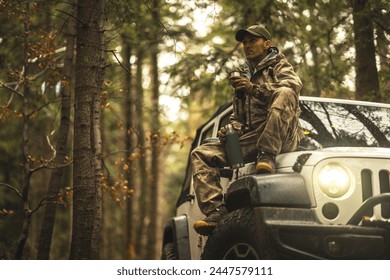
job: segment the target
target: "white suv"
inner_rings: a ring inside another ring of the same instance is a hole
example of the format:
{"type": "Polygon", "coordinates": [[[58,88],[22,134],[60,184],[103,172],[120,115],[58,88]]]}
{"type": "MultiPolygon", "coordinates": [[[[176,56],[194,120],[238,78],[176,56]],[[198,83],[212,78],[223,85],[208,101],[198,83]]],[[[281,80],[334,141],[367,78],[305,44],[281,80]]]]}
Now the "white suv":
{"type": "MultiPolygon", "coordinates": [[[[225,195],[225,202],[229,212],[220,222],[210,237],[199,236],[193,229],[194,222],[204,218],[198,207],[192,184],[192,173],[190,161],[188,162],[186,175],[177,204],[176,216],[168,220],[164,233],[162,259],[169,259],[351,259],[390,259],[390,105],[385,104],[326,98],[300,97],[300,106],[302,111],[300,121],[305,135],[297,151],[278,155],[276,159],[276,174],[258,175],[254,174],[254,163],[249,163],[237,170],[233,170],[228,167],[221,169],[221,183],[224,187],[225,195]]],[[[232,110],[231,104],[226,104],[219,109],[197,132],[192,149],[211,137],[215,137],[219,128],[227,123],[232,110]]]]}

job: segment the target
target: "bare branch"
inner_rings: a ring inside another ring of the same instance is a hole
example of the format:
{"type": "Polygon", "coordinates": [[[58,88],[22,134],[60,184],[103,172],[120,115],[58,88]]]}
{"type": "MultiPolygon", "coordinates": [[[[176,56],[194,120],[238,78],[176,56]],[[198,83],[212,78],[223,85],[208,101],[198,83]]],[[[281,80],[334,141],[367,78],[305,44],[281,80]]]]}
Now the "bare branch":
{"type": "Polygon", "coordinates": [[[15,94],[16,94],[21,97],[23,98],[23,94],[16,89],[13,88],[8,85],[1,82],[0,81],[0,86],[1,86],[9,90],[15,94]]]}
{"type": "Polygon", "coordinates": [[[38,78],[44,75],[50,68],[50,66],[46,66],[43,70],[34,75],[29,78],[30,81],[34,81],[38,78]]]}
{"type": "Polygon", "coordinates": [[[49,163],[53,162],[56,157],[56,150],[52,144],[51,144],[49,136],[54,134],[54,131],[53,131],[50,133],[51,134],[46,136],[47,142],[49,146],[53,153],[52,157],[44,163],[30,170],[31,173],[37,172],[36,171],[41,169],[47,167],[49,163]]]}
{"type": "Polygon", "coordinates": [[[22,195],[20,191],[16,188],[8,184],[4,183],[0,183],[0,186],[4,186],[6,188],[11,190],[16,193],[19,197],[22,197],[22,195]]]}
{"type": "Polygon", "coordinates": [[[72,164],[73,162],[73,160],[70,160],[70,161],[64,164],[57,164],[53,166],[46,166],[47,169],[54,169],[66,167],[72,164]]]}
{"type": "MultiPolygon", "coordinates": [[[[51,204],[64,205],[66,204],[64,202],[60,200],[56,201],[46,201],[50,198],[43,198],[37,206],[37,207],[30,211],[29,215],[31,215],[40,209],[42,206],[51,204]]],[[[57,195],[59,197],[64,194],[61,194],[57,195]]]]}
{"type": "Polygon", "coordinates": [[[62,205],[66,205],[66,204],[61,198],[66,195],[67,190],[68,191],[73,189],[71,188],[66,188],[66,191],[65,193],[62,191],[55,195],[50,196],[42,198],[37,206],[32,210],[31,210],[29,214],[31,215],[37,211],[43,206],[53,204],[62,205]],[[50,200],[57,200],[55,201],[48,201],[50,200]]]}
{"type": "MultiPolygon", "coordinates": [[[[162,19],[157,18],[158,23],[159,23],[168,35],[173,39],[175,47],[175,49],[177,48],[183,52],[184,53],[186,53],[186,51],[179,46],[177,45],[176,40],[174,37],[174,36],[165,25],[161,20],[162,19]]],[[[145,0],[138,0],[144,5],[145,5],[147,9],[152,16],[154,16],[155,12],[153,10],[148,4],[145,0]]]]}
{"type": "MultiPolygon", "coordinates": [[[[24,66],[19,76],[19,80],[16,82],[4,84],[5,83],[0,83],[0,85],[12,91],[12,93],[9,99],[5,105],[6,108],[8,108],[12,102],[15,94],[16,94],[23,98],[24,97],[22,93],[18,91],[19,86],[22,84],[23,81],[24,69],[25,71],[24,66]],[[11,86],[11,85],[15,85],[13,89],[11,86]]],[[[2,120],[5,114],[1,113],[0,118],[0,120],[2,120]]]]}
{"type": "Polygon", "coordinates": [[[131,72],[127,67],[123,65],[115,53],[115,51],[113,50],[108,50],[105,52],[111,52],[114,56],[117,61],[121,66],[123,68],[124,68],[129,75],[132,76],[131,72]]]}
{"type": "Polygon", "coordinates": [[[27,117],[32,117],[30,116],[37,112],[41,110],[45,107],[51,104],[61,102],[61,101],[59,98],[58,100],[50,101],[42,105],[28,114],[27,117]]]}
{"type": "Polygon", "coordinates": [[[57,11],[65,14],[74,19],[78,22],[82,24],[80,25],[84,25],[86,24],[79,19],[73,15],[65,11],[57,9],[54,9],[57,11]]]}
{"type": "Polygon", "coordinates": [[[50,162],[45,163],[40,165],[36,167],[31,170],[32,173],[42,169],[51,169],[49,170],[56,169],[66,167],[73,163],[73,160],[71,160],[63,164],[59,164],[49,165],[50,162]]]}

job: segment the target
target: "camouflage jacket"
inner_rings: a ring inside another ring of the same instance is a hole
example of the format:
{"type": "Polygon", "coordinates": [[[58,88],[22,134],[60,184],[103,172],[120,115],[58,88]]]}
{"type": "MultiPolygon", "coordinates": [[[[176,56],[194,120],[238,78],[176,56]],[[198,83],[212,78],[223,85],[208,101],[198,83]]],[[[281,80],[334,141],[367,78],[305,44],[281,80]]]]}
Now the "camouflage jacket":
{"type": "Polygon", "coordinates": [[[254,130],[267,119],[268,110],[273,92],[278,88],[285,87],[291,88],[298,97],[302,86],[301,80],[294,71],[293,67],[287,60],[283,54],[279,52],[277,48],[272,47],[266,57],[254,68],[248,61],[238,69],[243,77],[244,76],[257,86],[256,93],[250,95],[245,93],[241,98],[236,93],[233,102],[234,111],[230,118],[230,121],[236,130],[243,132],[254,130]]]}

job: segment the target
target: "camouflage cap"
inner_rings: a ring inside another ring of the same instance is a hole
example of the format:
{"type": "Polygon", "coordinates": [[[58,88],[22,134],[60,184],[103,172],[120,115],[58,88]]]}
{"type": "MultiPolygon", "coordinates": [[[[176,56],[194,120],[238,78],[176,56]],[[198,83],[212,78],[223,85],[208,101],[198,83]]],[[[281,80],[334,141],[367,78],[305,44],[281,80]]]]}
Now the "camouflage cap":
{"type": "Polygon", "coordinates": [[[248,33],[259,37],[263,37],[268,40],[272,40],[270,39],[272,38],[270,33],[267,29],[260,25],[252,25],[246,29],[242,29],[238,30],[235,37],[237,41],[243,42],[244,35],[248,33]]]}

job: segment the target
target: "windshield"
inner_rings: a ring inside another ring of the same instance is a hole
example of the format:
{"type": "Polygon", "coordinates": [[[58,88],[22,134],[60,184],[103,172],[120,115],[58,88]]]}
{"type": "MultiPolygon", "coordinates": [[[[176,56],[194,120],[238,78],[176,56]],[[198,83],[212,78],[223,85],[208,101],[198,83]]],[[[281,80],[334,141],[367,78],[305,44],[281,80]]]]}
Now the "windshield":
{"type": "Polygon", "coordinates": [[[305,137],[302,141],[301,146],[308,149],[315,149],[323,147],[336,147],[340,146],[355,147],[390,147],[390,108],[366,106],[349,104],[326,103],[311,101],[301,101],[301,124],[304,130],[305,137]]]}

